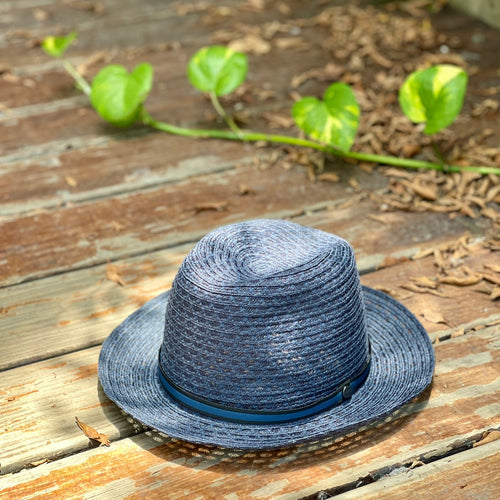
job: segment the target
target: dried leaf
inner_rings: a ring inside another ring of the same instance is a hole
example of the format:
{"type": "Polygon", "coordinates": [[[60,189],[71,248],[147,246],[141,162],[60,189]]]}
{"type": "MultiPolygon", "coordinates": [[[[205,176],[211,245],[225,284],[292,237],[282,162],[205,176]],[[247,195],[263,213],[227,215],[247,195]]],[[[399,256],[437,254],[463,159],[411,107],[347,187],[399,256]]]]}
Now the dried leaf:
{"type": "Polygon", "coordinates": [[[102,444],[109,447],[110,445],[109,437],[107,435],[99,433],[99,432],[90,426],[82,422],[75,416],[75,421],[77,425],[88,438],[92,440],[97,441],[102,444]]]}
{"type": "Polygon", "coordinates": [[[473,447],[481,446],[494,441],[500,439],[500,431],[495,429],[496,430],[488,430],[483,433],[481,439],[475,443],[474,442],[473,447]]]}
{"type": "Polygon", "coordinates": [[[437,324],[442,323],[448,325],[449,325],[449,323],[443,316],[440,312],[436,311],[424,311],[422,314],[425,320],[437,324]]]}
{"type": "Polygon", "coordinates": [[[205,211],[216,211],[218,212],[227,210],[227,205],[228,205],[227,201],[223,201],[221,202],[215,202],[200,204],[195,205],[195,212],[197,213],[205,211]]]}
{"type": "Polygon", "coordinates": [[[120,275],[118,269],[114,264],[108,263],[106,269],[106,277],[107,279],[120,285],[121,286],[125,286],[125,284],[120,275]]]}

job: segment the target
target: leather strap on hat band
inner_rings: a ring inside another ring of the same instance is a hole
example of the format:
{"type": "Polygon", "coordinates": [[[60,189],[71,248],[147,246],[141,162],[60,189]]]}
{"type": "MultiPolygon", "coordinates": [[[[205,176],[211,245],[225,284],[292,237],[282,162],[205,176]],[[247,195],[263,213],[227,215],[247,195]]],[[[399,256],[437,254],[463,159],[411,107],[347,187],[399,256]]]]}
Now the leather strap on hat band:
{"type": "Polygon", "coordinates": [[[258,424],[287,422],[310,416],[335,406],[349,399],[363,383],[369,374],[371,360],[370,355],[366,363],[358,374],[341,385],[330,395],[315,403],[291,410],[280,411],[252,410],[236,408],[214,403],[189,393],[172,382],[159,365],[159,378],[164,388],[174,400],[191,409],[211,417],[236,422],[258,424]]]}

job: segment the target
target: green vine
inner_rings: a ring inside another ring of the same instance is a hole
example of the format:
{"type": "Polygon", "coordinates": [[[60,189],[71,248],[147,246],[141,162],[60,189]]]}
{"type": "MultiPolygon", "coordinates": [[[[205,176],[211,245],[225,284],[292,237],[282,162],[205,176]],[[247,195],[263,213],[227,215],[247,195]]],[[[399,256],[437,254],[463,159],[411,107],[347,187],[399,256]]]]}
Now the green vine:
{"type": "MultiPolygon", "coordinates": [[[[174,135],[197,138],[211,138],[249,142],[264,141],[268,143],[283,144],[309,148],[334,156],[366,162],[416,169],[429,169],[447,172],[471,172],[500,175],[500,168],[485,166],[460,166],[447,164],[438,149],[437,154],[440,162],[433,162],[351,151],[359,123],[360,110],[354,94],[348,85],[341,83],[334,83],[327,88],[322,100],[312,97],[305,97],[294,104],[291,112],[296,123],[311,139],[241,130],[220,103],[219,97],[235,90],[245,79],[248,68],[246,55],[221,46],[205,47],[198,51],[189,62],[187,70],[188,78],[195,88],[208,94],[216,111],[227,123],[229,130],[187,128],[156,120],[144,109],[144,102],[152,88],[153,68],[147,63],[140,64],[130,73],[121,65],[106,66],[95,77],[90,85],[70,62],[62,56],[77,36],[74,32],[65,37],[47,37],[41,47],[50,55],[60,59],[64,68],[75,80],[79,89],[88,96],[93,107],[103,119],[119,127],[127,127],[138,120],[151,128],[174,135]]],[[[400,105],[406,116],[415,123],[425,123],[424,134],[433,134],[450,125],[461,111],[467,84],[467,75],[463,69],[450,65],[438,65],[411,74],[402,85],[399,94],[400,105]]]]}

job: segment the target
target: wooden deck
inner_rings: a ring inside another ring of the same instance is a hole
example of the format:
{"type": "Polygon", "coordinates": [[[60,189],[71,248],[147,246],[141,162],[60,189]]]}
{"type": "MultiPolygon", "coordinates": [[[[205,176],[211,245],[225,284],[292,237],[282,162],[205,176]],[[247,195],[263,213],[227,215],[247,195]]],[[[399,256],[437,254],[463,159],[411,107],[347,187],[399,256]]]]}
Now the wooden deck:
{"type": "MultiPolygon", "coordinates": [[[[309,21],[340,2],[260,1],[166,2],[162,0],[3,0],[0,8],[0,499],[63,498],[254,499],[399,498],[500,498],[500,303],[492,294],[500,282],[500,248],[498,203],[488,203],[488,211],[434,211],[421,204],[419,209],[399,210],[385,201],[399,180],[383,169],[330,160],[325,169],[338,175],[338,182],[322,181],[293,151],[245,144],[173,137],[136,127],[124,132],[103,124],[58,65],[36,47],[43,36],[76,28],[80,42],[69,54],[74,64],[88,64],[88,78],[109,61],[131,66],[147,60],[155,67],[155,86],[146,106],[157,117],[188,126],[214,126],[214,116],[206,99],[186,86],[185,63],[198,48],[240,34],[251,51],[249,83],[242,95],[250,128],[269,129],[274,115],[285,114],[292,101],[291,77],[328,64],[336,50],[324,43],[324,32],[309,21]],[[363,284],[391,292],[419,317],[434,342],[437,362],[433,384],[427,391],[388,420],[348,436],[281,450],[251,452],[205,447],[169,439],[139,426],[105,397],[97,378],[97,361],[101,343],[125,317],[149,299],[169,288],[180,262],[200,236],[223,224],[263,217],[283,218],[338,234],[353,244],[363,284]],[[111,445],[96,447],[75,424],[75,417],[109,437],[111,445]],[[479,277],[473,284],[444,279],[447,269],[479,277]],[[258,30],[264,45],[249,42],[258,30]]],[[[460,14],[445,12],[431,18],[450,38],[473,35],[498,42],[494,31],[460,14]]],[[[463,129],[492,130],[484,139],[485,150],[499,144],[500,117],[494,110],[461,124],[463,129]]],[[[492,44],[476,46],[475,72],[493,89],[500,79],[491,66],[492,44]]],[[[312,78],[299,91],[321,96],[326,80],[312,78]]],[[[375,75],[385,60],[375,58],[365,69],[375,75]]],[[[494,177],[483,182],[484,192],[498,184],[494,177]]],[[[437,49],[420,47],[422,61],[437,49]]],[[[469,185],[457,175],[453,181],[464,188],[469,185]]]]}

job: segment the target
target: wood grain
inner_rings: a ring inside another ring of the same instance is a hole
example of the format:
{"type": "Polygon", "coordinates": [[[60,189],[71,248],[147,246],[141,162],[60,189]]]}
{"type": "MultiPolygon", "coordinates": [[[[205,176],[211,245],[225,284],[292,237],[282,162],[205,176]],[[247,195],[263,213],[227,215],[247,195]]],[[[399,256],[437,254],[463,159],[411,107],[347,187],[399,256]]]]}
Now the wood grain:
{"type": "Polygon", "coordinates": [[[478,447],[402,473],[393,477],[389,477],[367,486],[344,493],[335,497],[342,500],[359,499],[403,499],[416,500],[430,497],[439,498],[476,498],[493,499],[498,497],[500,472],[500,439],[491,443],[478,447]]]}
{"type": "MultiPolygon", "coordinates": [[[[0,259],[3,263],[0,273],[0,282],[5,285],[116,259],[171,246],[196,239],[214,227],[232,222],[260,217],[283,218],[329,204],[344,191],[345,185],[332,186],[328,183],[308,183],[305,172],[300,168],[285,170],[279,167],[263,172],[253,165],[242,166],[211,175],[199,176],[188,181],[165,185],[145,191],[128,193],[62,209],[9,219],[1,224],[0,239],[0,259]],[[227,203],[227,210],[216,211],[196,209],[212,203],[227,203]],[[241,195],[241,185],[247,186],[253,191],[247,195],[241,195]]],[[[368,178],[371,186],[381,181],[380,177],[368,178]]]]}
{"type": "Polygon", "coordinates": [[[33,461],[84,450],[89,442],[74,424],[74,416],[111,437],[112,447],[96,449],[0,479],[1,494],[16,498],[48,492],[51,487],[57,487],[59,496],[70,498],[83,494],[133,498],[140,495],[150,498],[165,498],[165,492],[175,498],[220,498],[232,494],[242,498],[282,499],[297,498],[350,482],[374,470],[438,450],[442,453],[455,442],[493,426],[499,416],[498,397],[500,382],[498,329],[486,328],[476,333],[451,339],[436,345],[437,364],[432,389],[404,408],[393,420],[343,438],[276,451],[242,452],[193,445],[144,434],[128,439],[117,440],[136,431],[98,389],[96,375],[98,347],[2,373],[1,386],[7,388],[2,395],[1,427],[8,429],[1,437],[3,473],[21,468],[33,461]],[[32,413],[43,413],[44,419],[29,419],[32,413]]]}

